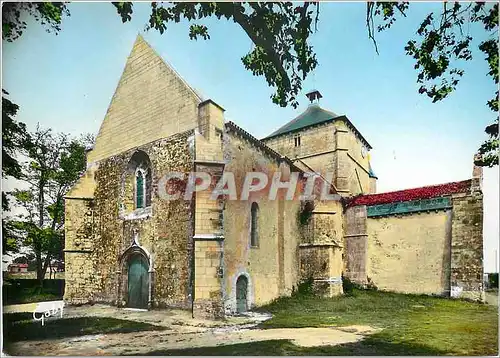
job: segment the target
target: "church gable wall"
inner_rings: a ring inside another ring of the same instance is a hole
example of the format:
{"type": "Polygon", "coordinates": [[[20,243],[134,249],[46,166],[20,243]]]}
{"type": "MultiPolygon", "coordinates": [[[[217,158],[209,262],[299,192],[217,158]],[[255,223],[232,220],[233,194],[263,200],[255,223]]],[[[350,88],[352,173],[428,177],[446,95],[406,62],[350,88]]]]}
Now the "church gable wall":
{"type": "Polygon", "coordinates": [[[198,126],[198,105],[201,101],[198,96],[184,81],[139,35],[130,54],[119,82],[97,136],[94,148],[89,154],[88,162],[98,161],[152,141],[194,129],[198,126]]]}
{"type": "MultiPolygon", "coordinates": [[[[121,305],[126,305],[126,280],[123,270],[124,253],[133,245],[137,245],[148,258],[151,287],[149,289],[149,306],[171,306],[190,307],[191,277],[190,258],[192,254],[192,234],[191,201],[166,201],[159,198],[156,193],[159,179],[168,172],[174,171],[187,172],[192,170],[193,154],[189,147],[189,138],[194,132],[186,132],[169,138],[153,142],[100,161],[94,179],[96,184],[93,201],[93,229],[91,235],[91,253],[87,255],[86,265],[80,265],[78,256],[67,255],[67,261],[70,267],[75,268],[70,275],[66,290],[70,291],[82,284],[84,277],[92,277],[92,293],[83,298],[90,302],[103,302],[121,305]],[[136,150],[143,151],[149,157],[152,175],[151,186],[151,203],[149,207],[134,210],[129,198],[133,198],[133,187],[127,179],[128,167],[131,159],[136,150]]],[[[69,215],[66,220],[79,222],[78,215],[70,204],[66,209],[69,215]]],[[[66,247],[71,249],[74,245],[71,240],[66,242],[66,247]]],[[[73,299],[67,294],[71,304],[73,299]]]]}

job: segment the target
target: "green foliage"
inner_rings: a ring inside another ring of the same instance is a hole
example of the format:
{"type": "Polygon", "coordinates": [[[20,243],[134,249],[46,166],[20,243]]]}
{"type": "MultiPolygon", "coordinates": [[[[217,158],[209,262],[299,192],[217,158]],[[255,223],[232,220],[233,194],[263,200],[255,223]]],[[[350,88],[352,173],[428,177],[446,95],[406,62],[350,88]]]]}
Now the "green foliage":
{"type": "Polygon", "coordinates": [[[295,292],[295,296],[307,296],[314,295],[314,290],[313,285],[314,281],[313,277],[309,277],[309,278],[299,283],[297,287],[297,291],[295,292]]]}
{"type": "Polygon", "coordinates": [[[314,202],[310,201],[306,201],[305,204],[302,205],[301,209],[298,213],[298,220],[300,225],[303,226],[308,225],[312,217],[314,208],[314,202]]]}
{"type": "MultiPolygon", "coordinates": [[[[241,58],[243,65],[256,76],[262,76],[275,91],[271,98],[273,102],[283,107],[290,105],[296,108],[298,104],[297,96],[302,88],[302,82],[318,63],[309,39],[319,20],[319,2],[305,2],[301,3],[285,2],[266,3],[244,2],[187,2],[151,3],[151,12],[146,28],[156,30],[163,34],[169,24],[186,20],[190,22],[189,38],[195,41],[199,38],[210,39],[208,27],[198,22],[208,17],[232,21],[242,28],[254,44],[254,48],[241,58]]],[[[442,11],[437,14],[431,13],[426,16],[417,30],[418,39],[408,41],[405,52],[414,59],[417,72],[417,81],[420,85],[419,93],[427,95],[434,102],[442,100],[455,90],[464,72],[458,63],[472,60],[471,46],[474,40],[468,30],[471,25],[480,24],[484,30],[484,39],[477,47],[485,54],[489,69],[488,75],[498,84],[498,3],[465,3],[455,2],[451,4],[444,2],[442,11]]],[[[16,40],[27,26],[21,16],[32,16],[50,31],[59,32],[63,15],[70,16],[64,2],[44,3],[3,3],[3,39],[10,41],[16,40]]],[[[374,34],[375,30],[374,19],[378,18],[382,22],[377,27],[377,31],[383,31],[392,27],[398,15],[405,16],[409,8],[409,2],[368,2],[366,21],[369,36],[373,41],[378,52],[374,34]]],[[[485,129],[489,138],[479,149],[476,164],[490,167],[498,164],[498,118],[485,129]]],[[[114,2],[115,9],[124,23],[132,19],[133,2],[114,2]]],[[[487,103],[492,108],[492,102],[498,102],[498,91],[496,97],[487,103]]]]}
{"type": "Polygon", "coordinates": [[[39,280],[33,279],[6,279],[2,288],[2,296],[4,305],[19,304],[45,301],[56,300],[60,300],[63,298],[64,290],[64,280],[44,280],[43,287],[40,284],[39,280]]]}
{"type": "MultiPolygon", "coordinates": [[[[485,132],[490,137],[480,147],[478,151],[478,157],[475,161],[475,165],[492,167],[498,165],[499,159],[498,153],[499,149],[499,119],[497,115],[497,118],[493,124],[491,124],[485,128],[485,132]]],[[[498,98],[499,92],[497,91],[494,98],[487,103],[490,109],[496,113],[498,113],[498,98]]]]}
{"type": "Polygon", "coordinates": [[[359,285],[353,282],[349,279],[345,277],[342,277],[342,279],[343,291],[346,296],[355,296],[358,291],[362,289],[363,288],[359,285]]]}
{"type": "MultiPolygon", "coordinates": [[[[2,216],[2,255],[8,255],[18,253],[20,250],[19,241],[17,236],[15,232],[15,228],[13,224],[4,218],[2,216]]],[[[2,192],[2,197],[4,194],[2,192]]]]}
{"type": "Polygon", "coordinates": [[[19,108],[16,104],[12,103],[7,97],[9,92],[2,90],[2,176],[6,177],[10,176],[19,179],[21,175],[21,166],[18,162],[15,157],[26,145],[28,137],[25,124],[14,120],[15,117],[19,108]]]}
{"type": "MultiPolygon", "coordinates": [[[[450,4],[444,1],[442,11],[437,14],[432,12],[427,15],[420,25],[416,32],[418,39],[408,41],[405,48],[406,54],[414,58],[417,72],[417,83],[420,84],[419,93],[427,95],[434,102],[441,101],[455,90],[465,72],[460,67],[460,63],[472,60],[471,48],[474,40],[469,31],[470,27],[477,24],[483,27],[483,38],[479,40],[477,45],[479,50],[484,53],[490,70],[487,74],[497,85],[499,80],[498,61],[498,3],[486,3],[482,2],[470,3],[455,2],[450,4]]],[[[498,126],[498,90],[494,98],[486,103],[495,112],[496,120],[485,129],[489,137],[481,146],[478,151],[478,157],[475,161],[476,165],[493,167],[498,164],[498,147],[499,143],[498,126]]],[[[390,27],[396,19],[395,14],[395,8],[405,17],[408,9],[408,2],[378,2],[368,3],[367,20],[369,35],[375,42],[373,35],[374,17],[380,17],[383,24],[378,26],[378,31],[382,31],[390,27]]]]}
{"type": "MultiPolygon", "coordinates": [[[[228,2],[172,2],[167,4],[152,2],[151,7],[151,14],[146,28],[156,30],[163,34],[170,23],[177,23],[184,19],[191,22],[213,16],[219,19],[223,18],[232,21],[241,27],[256,46],[250,52],[241,58],[245,68],[257,76],[263,76],[271,87],[275,87],[275,92],[271,97],[273,102],[283,107],[291,104],[295,109],[298,105],[297,96],[302,88],[302,82],[306,77],[317,65],[316,57],[311,45],[307,42],[312,31],[312,24],[318,22],[319,4],[314,5],[310,2],[298,3],[287,2],[267,3],[239,2],[234,3],[228,2]],[[315,11],[317,16],[312,19],[315,11]],[[310,10],[314,6],[316,11],[310,10]]],[[[210,39],[208,29],[205,25],[197,23],[190,23],[189,39],[210,39]]],[[[130,21],[133,10],[133,5],[130,1],[113,3],[123,22],[130,21]]]]}
{"type": "Polygon", "coordinates": [[[28,271],[35,271],[36,269],[36,258],[34,254],[32,253],[31,253],[24,254],[26,255],[16,257],[13,261],[13,263],[18,263],[27,264],[28,266],[28,271]]]}
{"type": "Polygon", "coordinates": [[[489,288],[494,288],[498,289],[499,287],[499,274],[497,273],[489,273],[488,276],[488,284],[489,288]]]}
{"type": "MultiPolygon", "coordinates": [[[[18,179],[22,177],[22,171],[21,164],[17,161],[17,156],[26,152],[26,148],[29,136],[26,130],[25,124],[17,121],[13,118],[16,116],[19,107],[7,98],[8,92],[2,89],[2,178],[12,177],[18,179]]],[[[18,252],[19,248],[12,229],[14,229],[2,215],[2,250],[3,254],[14,253],[18,252]]],[[[2,210],[5,214],[10,208],[10,193],[2,191],[2,210]]]]}
{"type": "Polygon", "coordinates": [[[37,277],[41,283],[51,259],[61,259],[64,242],[64,194],[73,186],[85,169],[85,145],[93,138],[85,137],[78,139],[73,139],[64,134],[53,134],[51,130],[38,129],[29,135],[29,143],[26,147],[28,159],[23,165],[21,179],[29,186],[25,189],[17,189],[13,193],[18,214],[8,221],[11,231],[10,239],[16,241],[19,246],[23,246],[30,249],[35,255],[37,270],[37,277]]]}
{"type": "Polygon", "coordinates": [[[19,38],[27,27],[26,16],[31,17],[44,26],[47,32],[54,32],[56,35],[61,29],[60,25],[64,16],[69,16],[70,14],[64,2],[4,2],[2,5],[2,33],[3,39],[11,42],[19,38]]]}

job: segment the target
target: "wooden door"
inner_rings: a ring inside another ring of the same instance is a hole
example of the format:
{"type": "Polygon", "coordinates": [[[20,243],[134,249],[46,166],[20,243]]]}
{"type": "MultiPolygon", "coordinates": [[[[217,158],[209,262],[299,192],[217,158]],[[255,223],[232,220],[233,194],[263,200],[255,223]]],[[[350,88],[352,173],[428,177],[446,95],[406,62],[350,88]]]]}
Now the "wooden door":
{"type": "Polygon", "coordinates": [[[149,286],[148,267],[145,257],[138,255],[131,258],[128,268],[128,306],[135,308],[147,308],[148,306],[149,286]]]}
{"type": "Polygon", "coordinates": [[[246,312],[248,308],[247,305],[248,285],[248,281],[246,277],[242,275],[237,279],[236,288],[236,293],[237,313],[241,313],[246,312]]]}

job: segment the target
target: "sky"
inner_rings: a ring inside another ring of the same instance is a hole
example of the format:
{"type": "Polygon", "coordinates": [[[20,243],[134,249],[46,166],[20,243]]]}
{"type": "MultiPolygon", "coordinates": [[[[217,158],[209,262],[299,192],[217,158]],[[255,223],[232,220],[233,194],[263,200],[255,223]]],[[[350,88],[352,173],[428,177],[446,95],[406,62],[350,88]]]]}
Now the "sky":
{"type": "MultiPolygon", "coordinates": [[[[310,37],[319,62],[317,69],[305,80],[299,109],[277,107],[269,100],[272,93],[264,78],[254,76],[244,68],[240,58],[252,49],[252,43],[242,29],[230,21],[210,19],[197,22],[208,26],[211,40],[189,41],[187,21],[170,25],[164,34],[144,30],[149,14],[149,3],[135,3],[131,22],[123,24],[111,3],[73,3],[68,6],[72,16],[64,18],[60,34],[48,33],[37,23],[28,20],[28,28],[20,38],[12,43],[2,42],[2,87],[10,93],[10,99],[20,106],[17,118],[34,131],[37,125],[78,136],[83,133],[97,134],[137,34],[142,34],[151,45],[186,81],[206,98],[211,98],[226,109],[226,120],[231,120],[258,138],[266,136],[302,112],[308,106],[304,94],[313,88],[322,92],[321,106],[338,114],[345,114],[373,147],[371,154],[372,167],[379,179],[377,191],[381,192],[468,179],[472,173],[473,154],[486,138],[484,127],[493,121],[494,115],[485,105],[497,88],[487,75],[488,69],[484,56],[478,51],[473,51],[474,60],[462,65],[465,74],[456,91],[443,101],[434,104],[425,96],[419,94],[413,60],[405,54],[404,47],[407,41],[414,37],[419,24],[429,12],[441,10],[441,3],[411,3],[408,17],[400,19],[388,31],[376,34],[380,54],[376,53],[365,26],[366,3],[321,3],[318,31],[310,37]]],[[[484,170],[484,247],[486,272],[498,271],[499,213],[499,172],[498,167],[484,170]]],[[[480,29],[470,28],[471,33],[481,35],[480,29]]]]}

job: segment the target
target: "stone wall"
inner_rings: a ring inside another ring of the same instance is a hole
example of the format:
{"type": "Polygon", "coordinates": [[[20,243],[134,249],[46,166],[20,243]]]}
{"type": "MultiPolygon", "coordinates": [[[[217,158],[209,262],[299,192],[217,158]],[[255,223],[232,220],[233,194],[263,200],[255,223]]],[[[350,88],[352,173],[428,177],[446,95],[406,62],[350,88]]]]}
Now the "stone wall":
{"type": "Polygon", "coordinates": [[[299,246],[300,250],[300,278],[302,282],[307,281],[312,279],[315,292],[323,296],[328,297],[334,296],[342,293],[343,247],[343,235],[342,204],[338,201],[318,201],[314,202],[313,208],[308,204],[303,204],[302,213],[301,242],[299,246]],[[310,211],[309,215],[305,214],[310,211]]]}
{"type": "Polygon", "coordinates": [[[371,217],[367,219],[368,246],[368,255],[366,275],[369,283],[382,290],[393,291],[407,293],[447,295],[450,289],[449,270],[450,266],[451,210],[403,215],[394,215],[383,217],[371,217]]]}
{"type": "MultiPolygon", "coordinates": [[[[241,274],[247,277],[249,285],[248,303],[250,307],[267,303],[281,295],[292,293],[292,287],[297,285],[298,258],[297,249],[298,240],[297,225],[297,212],[300,204],[296,201],[289,201],[282,203],[278,200],[268,200],[268,190],[263,190],[259,192],[251,192],[248,200],[226,201],[224,212],[224,281],[223,286],[226,312],[234,312],[236,295],[235,288],[237,279],[241,274]],[[258,246],[250,247],[250,230],[251,208],[252,202],[258,202],[258,246]]],[[[246,173],[254,171],[266,173],[271,179],[275,171],[281,170],[278,162],[253,144],[243,136],[231,132],[226,134],[228,136],[224,155],[227,162],[225,170],[234,174],[238,197],[240,193],[246,173]]]]}
{"type": "MultiPolygon", "coordinates": [[[[81,255],[70,254],[66,256],[67,265],[71,271],[66,289],[68,293],[65,297],[70,303],[103,302],[121,305],[126,305],[126,271],[122,270],[126,263],[128,250],[132,247],[139,249],[148,257],[151,283],[150,294],[150,306],[173,306],[190,308],[193,276],[191,261],[193,256],[193,233],[192,202],[183,200],[171,201],[161,200],[156,194],[159,180],[165,173],[173,171],[188,172],[192,170],[194,151],[190,146],[191,138],[195,134],[191,131],[144,145],[100,161],[94,177],[95,187],[93,205],[93,231],[88,238],[92,243],[92,252],[87,254],[86,265],[81,264],[81,255]],[[124,199],[130,196],[132,187],[125,185],[127,166],[136,149],[148,154],[151,163],[152,177],[152,198],[150,207],[132,210],[123,204],[124,199]],[[77,297],[79,287],[87,285],[85,279],[92,276],[92,295],[77,297]]],[[[72,202],[79,203],[75,200],[67,200],[67,229],[70,233],[66,239],[66,250],[75,247],[77,236],[71,232],[77,232],[82,213],[72,202]]]]}
{"type": "Polygon", "coordinates": [[[345,236],[346,255],[344,275],[353,281],[364,285],[369,284],[383,290],[408,293],[429,294],[483,300],[482,278],[483,272],[483,239],[482,235],[483,211],[482,195],[478,178],[473,178],[471,187],[462,188],[464,192],[447,196],[405,202],[389,203],[367,207],[362,205],[347,208],[345,214],[345,236]]]}
{"type": "Polygon", "coordinates": [[[480,191],[474,191],[466,195],[454,195],[452,199],[453,205],[452,228],[451,257],[451,293],[453,297],[461,297],[479,300],[484,298],[482,278],[483,274],[483,199],[480,191]]]}
{"type": "Polygon", "coordinates": [[[298,233],[301,229],[300,225],[297,219],[297,213],[300,209],[300,204],[296,201],[280,201],[283,205],[282,209],[283,233],[282,237],[283,255],[283,265],[282,272],[284,285],[280,291],[280,294],[286,296],[290,295],[297,287],[300,278],[299,275],[299,244],[300,236],[298,233]]]}
{"type": "Polygon", "coordinates": [[[321,296],[328,297],[332,297],[343,293],[342,284],[342,248],[333,244],[324,243],[322,244],[319,243],[315,244],[300,244],[300,273],[301,281],[304,282],[312,279],[313,291],[321,296]]]}
{"type": "Polygon", "coordinates": [[[223,298],[223,268],[224,246],[224,232],[222,216],[224,201],[222,197],[215,200],[211,198],[212,191],[220,178],[224,169],[223,152],[224,143],[223,138],[223,109],[212,101],[208,100],[199,105],[199,126],[195,138],[195,171],[211,174],[212,181],[210,189],[194,193],[195,208],[194,217],[195,221],[194,232],[195,243],[194,272],[194,292],[193,313],[195,317],[221,318],[224,314],[223,298]]]}
{"type": "Polygon", "coordinates": [[[362,193],[368,193],[374,190],[376,179],[370,180],[369,175],[369,160],[367,152],[363,158],[362,151],[363,143],[343,119],[314,126],[292,133],[281,135],[263,141],[270,147],[279,153],[294,159],[298,166],[307,171],[314,170],[321,173],[334,172],[334,182],[341,195],[356,195],[362,193]],[[295,147],[294,137],[300,134],[301,142],[300,146],[295,147]]]}
{"type": "Polygon", "coordinates": [[[369,170],[369,159],[367,153],[363,158],[362,151],[363,144],[346,121],[340,120],[335,122],[335,131],[337,147],[335,163],[336,163],[336,183],[337,189],[341,192],[346,192],[350,195],[357,195],[361,193],[365,194],[370,192],[370,179],[368,174],[369,170]]]}
{"type": "Polygon", "coordinates": [[[96,284],[94,272],[95,266],[92,260],[92,252],[94,248],[93,238],[94,212],[93,210],[94,204],[92,199],[74,198],[65,198],[65,289],[64,300],[77,304],[85,303],[89,301],[93,301],[96,284]]]}
{"type": "Polygon", "coordinates": [[[222,237],[221,239],[203,240],[195,240],[195,288],[193,310],[194,317],[216,318],[220,318],[224,316],[223,294],[221,287],[223,278],[223,271],[224,241],[222,237]]]}
{"type": "Polygon", "coordinates": [[[354,282],[363,285],[367,283],[367,270],[368,246],[368,240],[366,216],[366,206],[356,206],[347,209],[344,214],[344,243],[345,249],[344,258],[344,273],[345,277],[354,282]]]}
{"type": "Polygon", "coordinates": [[[126,62],[125,67],[97,136],[94,148],[88,155],[88,162],[91,163],[120,153],[135,147],[198,127],[198,105],[201,101],[200,97],[185,82],[139,35],[126,62]]]}
{"type": "MultiPolygon", "coordinates": [[[[328,123],[319,125],[303,129],[303,130],[292,133],[281,135],[264,141],[264,143],[279,153],[285,155],[290,158],[298,158],[305,159],[312,155],[319,155],[325,152],[335,150],[335,145],[334,126],[332,122],[328,123]],[[301,138],[301,142],[300,146],[295,147],[294,137],[299,134],[301,138]]],[[[326,166],[329,164],[325,161],[322,166],[326,166]]]]}
{"type": "Polygon", "coordinates": [[[377,179],[373,177],[370,177],[369,180],[369,194],[375,194],[377,191],[377,179]]]}

